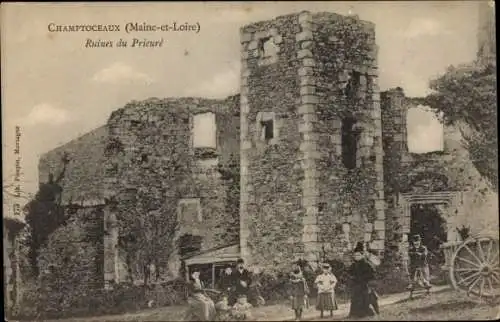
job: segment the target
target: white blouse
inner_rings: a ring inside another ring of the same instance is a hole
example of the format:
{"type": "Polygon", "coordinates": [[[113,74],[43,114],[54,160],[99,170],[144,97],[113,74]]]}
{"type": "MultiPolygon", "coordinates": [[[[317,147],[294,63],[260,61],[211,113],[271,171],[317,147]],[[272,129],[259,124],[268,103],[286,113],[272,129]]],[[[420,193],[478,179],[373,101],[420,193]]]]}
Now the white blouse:
{"type": "Polygon", "coordinates": [[[315,285],[317,286],[319,294],[320,293],[333,293],[335,287],[337,283],[337,279],[334,274],[330,273],[328,274],[322,274],[318,275],[315,281],[315,285]]]}

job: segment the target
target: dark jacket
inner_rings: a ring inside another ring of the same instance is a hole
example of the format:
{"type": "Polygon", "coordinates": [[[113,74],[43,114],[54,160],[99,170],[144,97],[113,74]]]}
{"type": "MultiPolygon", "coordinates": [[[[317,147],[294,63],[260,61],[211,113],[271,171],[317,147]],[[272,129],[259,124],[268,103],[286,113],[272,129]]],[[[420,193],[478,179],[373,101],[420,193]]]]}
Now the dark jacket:
{"type": "Polygon", "coordinates": [[[229,274],[226,274],[224,271],[221,277],[220,288],[225,292],[226,292],[232,287],[233,287],[234,282],[233,279],[233,273],[229,274]]]}
{"type": "Polygon", "coordinates": [[[366,285],[375,278],[375,273],[373,267],[365,260],[361,260],[353,262],[349,269],[349,273],[352,283],[357,284],[366,285]]]}
{"type": "Polygon", "coordinates": [[[250,287],[251,281],[251,274],[247,269],[243,269],[242,273],[240,273],[238,269],[237,269],[232,272],[233,280],[233,286],[235,290],[236,295],[242,295],[240,294],[248,295],[249,285],[250,287]],[[241,281],[243,281],[246,283],[246,287],[245,287],[241,285],[241,281]]]}
{"type": "Polygon", "coordinates": [[[411,267],[422,267],[428,265],[428,251],[426,247],[422,245],[418,247],[411,246],[409,250],[410,264],[411,267]]]}

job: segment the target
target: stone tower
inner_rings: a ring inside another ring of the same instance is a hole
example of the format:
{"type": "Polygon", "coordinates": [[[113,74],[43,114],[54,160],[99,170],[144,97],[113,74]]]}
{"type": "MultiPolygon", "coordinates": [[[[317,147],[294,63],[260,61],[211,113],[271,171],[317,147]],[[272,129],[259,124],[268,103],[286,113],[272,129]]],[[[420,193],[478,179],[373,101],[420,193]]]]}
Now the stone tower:
{"type": "Polygon", "coordinates": [[[280,264],[286,265],[299,258],[313,261],[340,258],[359,241],[370,243],[371,248],[382,252],[384,248],[385,224],[380,100],[377,78],[377,50],[374,24],[338,14],[303,12],[245,26],[241,30],[242,61],[241,76],[241,179],[240,234],[242,256],[248,261],[268,266],[280,264]]]}

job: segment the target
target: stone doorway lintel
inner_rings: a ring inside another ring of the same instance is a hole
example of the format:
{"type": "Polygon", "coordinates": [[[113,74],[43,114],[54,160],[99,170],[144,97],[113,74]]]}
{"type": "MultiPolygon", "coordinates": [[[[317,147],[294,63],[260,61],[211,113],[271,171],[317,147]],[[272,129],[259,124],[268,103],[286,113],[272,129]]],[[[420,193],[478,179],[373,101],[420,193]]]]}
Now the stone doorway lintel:
{"type": "Polygon", "coordinates": [[[407,259],[408,242],[408,233],[410,232],[411,212],[411,206],[415,204],[433,204],[438,205],[443,204],[450,208],[448,215],[443,214],[447,224],[447,240],[452,241],[457,239],[457,234],[455,220],[459,215],[460,210],[459,205],[462,199],[462,192],[458,191],[444,191],[440,192],[416,193],[399,193],[398,204],[400,211],[400,222],[402,225],[403,238],[400,250],[403,252],[405,260],[407,259]]]}

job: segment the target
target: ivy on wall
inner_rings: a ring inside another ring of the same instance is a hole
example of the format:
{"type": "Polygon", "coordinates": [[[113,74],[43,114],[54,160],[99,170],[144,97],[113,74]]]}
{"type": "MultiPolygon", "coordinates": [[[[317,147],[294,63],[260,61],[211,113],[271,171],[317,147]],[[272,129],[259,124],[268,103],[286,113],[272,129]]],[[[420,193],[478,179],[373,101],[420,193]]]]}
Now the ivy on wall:
{"type": "Polygon", "coordinates": [[[480,174],[488,180],[494,190],[498,192],[498,160],[497,115],[497,98],[496,67],[489,65],[472,64],[467,66],[449,67],[445,74],[433,80],[430,84],[433,93],[429,95],[423,100],[425,104],[430,106],[443,115],[445,124],[458,125],[463,129],[462,135],[474,163],[480,174]]]}
{"type": "Polygon", "coordinates": [[[154,102],[131,103],[119,113],[113,114],[109,121],[110,126],[115,129],[116,135],[111,136],[108,151],[115,154],[109,158],[112,174],[119,183],[109,188],[115,192],[116,212],[119,234],[119,248],[125,251],[129,279],[143,278],[145,284],[149,283],[150,269],[154,265],[157,279],[162,270],[166,269],[170,258],[175,250],[174,238],[178,226],[177,217],[177,201],[180,196],[177,188],[182,181],[191,174],[190,165],[192,164],[189,152],[189,123],[184,122],[183,112],[176,109],[166,109],[154,102]]]}

